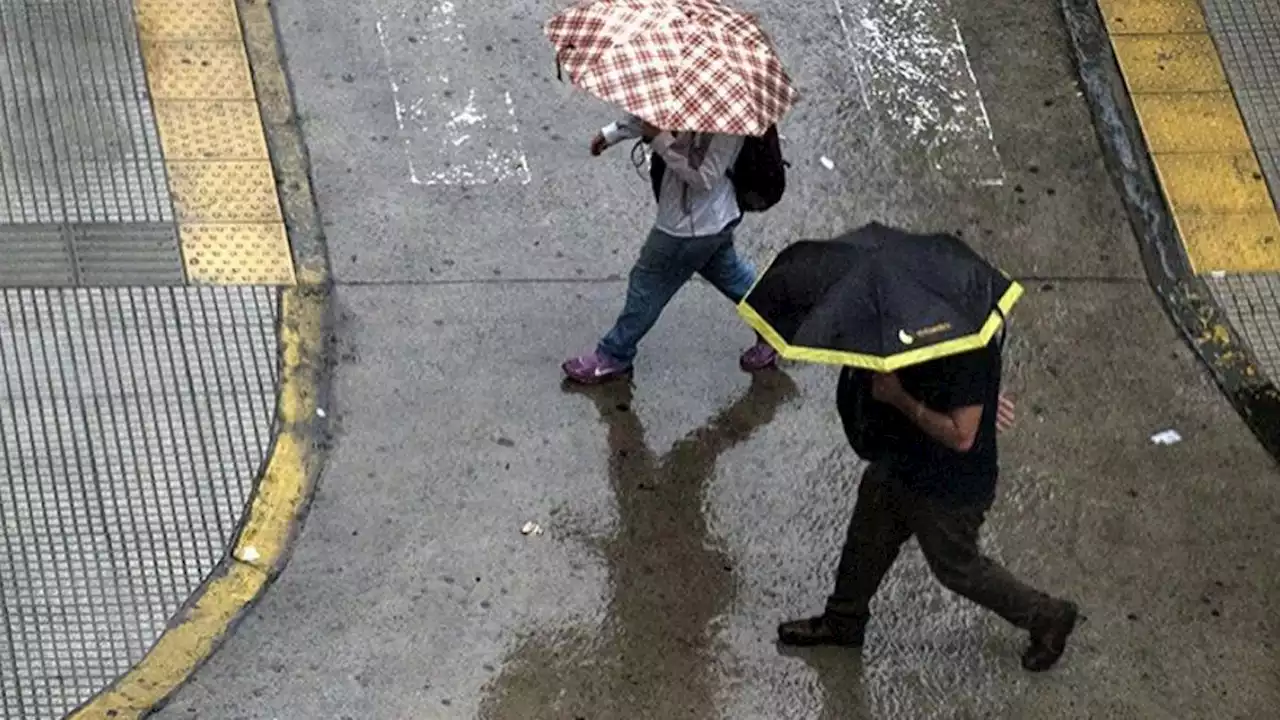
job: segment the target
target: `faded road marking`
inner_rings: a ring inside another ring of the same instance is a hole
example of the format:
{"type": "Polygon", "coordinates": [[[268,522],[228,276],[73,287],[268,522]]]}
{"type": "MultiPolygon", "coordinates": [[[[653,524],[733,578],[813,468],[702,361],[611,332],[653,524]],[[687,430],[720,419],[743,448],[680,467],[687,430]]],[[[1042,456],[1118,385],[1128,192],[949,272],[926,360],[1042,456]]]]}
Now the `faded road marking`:
{"type": "Polygon", "coordinates": [[[531,178],[510,93],[498,90],[478,75],[475,48],[470,48],[454,3],[444,0],[423,9],[411,7],[383,12],[375,24],[394,104],[396,121],[409,169],[409,182],[424,185],[481,185],[513,180],[525,185],[531,178]],[[475,83],[467,82],[475,74],[475,83]]]}
{"type": "Polygon", "coordinates": [[[988,116],[959,26],[945,0],[832,0],[852,52],[866,107],[879,113],[905,132],[900,136],[923,148],[933,169],[948,175],[960,176],[981,185],[1002,185],[1005,175],[988,116]],[[857,6],[844,9],[852,1],[857,6]]]}

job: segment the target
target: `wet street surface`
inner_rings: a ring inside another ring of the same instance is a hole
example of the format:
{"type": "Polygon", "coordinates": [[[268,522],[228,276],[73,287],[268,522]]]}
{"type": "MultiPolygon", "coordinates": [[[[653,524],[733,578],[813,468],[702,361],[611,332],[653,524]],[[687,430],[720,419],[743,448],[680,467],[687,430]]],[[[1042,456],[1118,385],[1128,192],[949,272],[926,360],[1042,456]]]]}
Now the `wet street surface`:
{"type": "Polygon", "coordinates": [[[706,717],[714,714],[713,656],[709,651],[709,625],[724,615],[734,594],[733,560],[714,546],[703,510],[703,497],[719,456],[745,441],[775,416],[780,405],[796,396],[796,387],[784,373],[761,374],[741,397],[705,425],[677,441],[661,458],[648,448],[644,427],[632,409],[633,393],[627,385],[617,384],[591,394],[602,424],[606,426],[609,478],[617,503],[617,526],[599,548],[608,565],[611,595],[603,626],[593,632],[582,632],[576,648],[555,633],[533,639],[516,650],[506,663],[507,671],[495,681],[492,702],[482,706],[481,716],[516,717],[532,707],[562,707],[576,715],[591,714],[599,697],[650,717],[706,717]],[[573,661],[584,654],[597,659],[584,665],[573,661]],[[550,660],[568,660],[568,668],[550,660]]]}
{"type": "Polygon", "coordinates": [[[865,650],[782,651],[774,642],[776,623],[823,607],[863,463],[846,447],[835,412],[835,369],[794,365],[752,379],[737,370],[737,353],[752,337],[725,300],[701,283],[685,288],[641,347],[634,385],[565,389],[558,364],[594,343],[620,309],[625,275],[652,217],[651,195],[620,149],[593,161],[585,142],[614,112],[558,83],[539,25],[560,3],[280,2],[277,9],[336,275],[334,441],[328,465],[288,569],[231,638],[158,718],[1268,718],[1280,701],[1275,597],[1280,593],[1280,484],[1272,464],[1178,338],[1147,285],[1075,81],[1054,3],[745,2],[772,32],[803,96],[782,130],[792,175],[782,205],[743,224],[738,247],[762,266],[782,245],[875,221],[958,232],[1026,285],[1006,354],[1006,388],[1019,402],[1019,425],[1003,438],[1000,495],[984,530],[985,549],[1035,585],[1078,601],[1086,617],[1057,670],[1031,677],[1017,665],[1023,635],[937,585],[912,542],[877,595],[865,650]],[[1176,428],[1181,443],[1155,446],[1151,434],[1176,428]]]}

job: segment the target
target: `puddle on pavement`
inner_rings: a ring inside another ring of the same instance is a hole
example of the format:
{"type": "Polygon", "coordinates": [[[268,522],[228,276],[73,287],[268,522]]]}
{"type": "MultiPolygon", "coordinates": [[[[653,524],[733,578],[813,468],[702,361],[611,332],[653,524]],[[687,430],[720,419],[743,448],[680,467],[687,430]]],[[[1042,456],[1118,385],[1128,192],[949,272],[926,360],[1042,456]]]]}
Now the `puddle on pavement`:
{"type": "Polygon", "coordinates": [[[749,389],[736,401],[659,457],[647,446],[644,428],[633,409],[630,384],[618,383],[581,392],[592,400],[609,439],[609,478],[618,506],[617,532],[597,545],[609,568],[612,595],[602,627],[564,629],[530,636],[506,658],[500,675],[488,686],[478,716],[493,720],[531,717],[598,718],[715,718],[716,679],[712,621],[730,608],[735,589],[732,566],[711,535],[702,509],[705,492],[719,457],[771,421],[780,407],[799,394],[794,382],[783,373],[756,374],[749,389]]]}

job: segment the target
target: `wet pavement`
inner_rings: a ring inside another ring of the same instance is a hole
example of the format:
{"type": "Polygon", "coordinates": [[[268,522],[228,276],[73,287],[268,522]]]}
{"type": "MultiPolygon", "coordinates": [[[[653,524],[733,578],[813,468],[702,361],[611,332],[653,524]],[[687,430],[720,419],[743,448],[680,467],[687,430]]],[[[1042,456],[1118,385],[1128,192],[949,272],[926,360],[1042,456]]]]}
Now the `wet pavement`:
{"type": "Polygon", "coordinates": [[[566,394],[553,370],[563,335],[609,316],[613,286],[583,289],[579,315],[540,312],[566,295],[561,287],[438,287],[387,297],[380,289],[354,288],[344,293],[348,362],[338,377],[342,434],[290,568],[225,646],[160,717],[325,717],[1031,717],[1263,717],[1276,698],[1274,632],[1277,552],[1267,538],[1277,519],[1268,461],[1186,352],[1143,285],[1060,284],[1026,298],[1011,347],[1009,388],[1022,400],[1021,425],[1006,437],[1001,497],[987,526],[986,546],[1028,580],[1080,600],[1088,616],[1059,671],[1030,678],[1017,665],[1022,636],[936,585],[915,548],[907,550],[876,602],[877,617],[861,660],[846,652],[780,653],[772,641],[775,622],[822,606],[860,468],[841,440],[832,405],[834,374],[818,367],[791,370],[794,396],[783,378],[765,378],[757,388],[735,370],[735,342],[747,339],[709,289],[697,287],[679,300],[648,346],[670,358],[696,352],[700,362],[651,372],[630,394],[622,387],[566,394]],[[1173,447],[1152,446],[1147,436],[1170,426],[1186,437],[1173,447]],[[530,519],[547,529],[540,537],[519,534],[530,519]],[[546,332],[530,338],[524,329],[536,321],[546,332]],[[1080,347],[1114,348],[1085,356],[1080,347]]]}
{"type": "Polygon", "coordinates": [[[660,457],[649,448],[643,424],[633,409],[634,393],[629,385],[619,384],[588,393],[607,432],[609,480],[617,505],[617,525],[597,547],[607,564],[610,595],[603,624],[567,640],[559,631],[531,638],[510,654],[489,701],[481,706],[482,717],[519,717],[532,707],[559,708],[575,716],[592,713],[600,696],[645,717],[709,717],[715,714],[715,659],[711,629],[730,609],[735,587],[733,559],[719,549],[702,504],[719,457],[747,440],[775,417],[781,405],[797,397],[795,383],[784,373],[771,373],[758,376],[734,402],[703,425],[678,440],[660,457]],[[585,655],[594,659],[585,665],[573,659],[585,655]]]}
{"type": "Polygon", "coordinates": [[[799,365],[752,380],[736,370],[737,351],[752,339],[728,303],[702,284],[684,290],[643,345],[635,383],[575,392],[561,387],[558,362],[595,341],[619,309],[625,273],[652,213],[646,184],[619,155],[592,162],[584,143],[610,112],[558,84],[538,27],[553,3],[403,7],[283,0],[277,9],[338,282],[333,453],[288,569],[215,657],[175,697],[159,718],[888,718],[1267,717],[1280,700],[1275,625],[1280,556],[1270,536],[1280,519],[1276,470],[1177,338],[1142,276],[1132,238],[1102,163],[1053,3],[931,3],[962,29],[998,155],[998,186],[980,133],[920,137],[879,76],[854,63],[845,27],[864,28],[895,5],[757,4],[806,97],[783,128],[794,179],[782,206],[744,225],[740,245],[761,263],[793,238],[826,234],[871,220],[958,231],[1028,285],[1014,319],[1005,382],[1020,402],[1020,425],[1004,438],[1001,496],[986,525],[985,547],[1034,584],[1078,600],[1087,616],[1059,670],[1033,678],[1019,668],[1020,634],[939,587],[911,545],[878,595],[866,650],[782,652],[773,641],[776,622],[821,608],[862,465],[844,444],[834,410],[834,370],[799,365]],[[413,128],[415,101],[474,96],[494,121],[482,130],[495,153],[455,158],[493,182],[456,186],[427,141],[448,125],[413,128]],[[1173,427],[1185,438],[1171,447],[1152,445],[1148,436],[1173,427]],[[546,532],[521,535],[530,520],[546,532]]]}

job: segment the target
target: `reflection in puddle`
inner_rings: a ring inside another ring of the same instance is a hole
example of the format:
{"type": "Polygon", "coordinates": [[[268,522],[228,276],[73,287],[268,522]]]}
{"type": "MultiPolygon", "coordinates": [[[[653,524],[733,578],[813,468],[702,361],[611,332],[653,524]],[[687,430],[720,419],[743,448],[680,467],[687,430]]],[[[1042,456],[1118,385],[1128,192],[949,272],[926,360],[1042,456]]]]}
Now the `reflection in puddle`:
{"type": "Polygon", "coordinates": [[[608,433],[609,477],[617,501],[619,522],[616,532],[598,546],[610,570],[612,594],[603,626],[535,634],[511,652],[481,705],[480,717],[495,719],[539,717],[592,718],[710,718],[716,716],[711,621],[727,609],[734,595],[733,569],[726,555],[716,549],[702,511],[704,493],[720,456],[772,420],[778,409],[798,394],[794,383],[782,372],[755,374],[749,391],[705,425],[678,441],[663,457],[656,456],[646,445],[644,428],[631,408],[632,390],[627,382],[580,391],[592,400],[608,433]]]}

